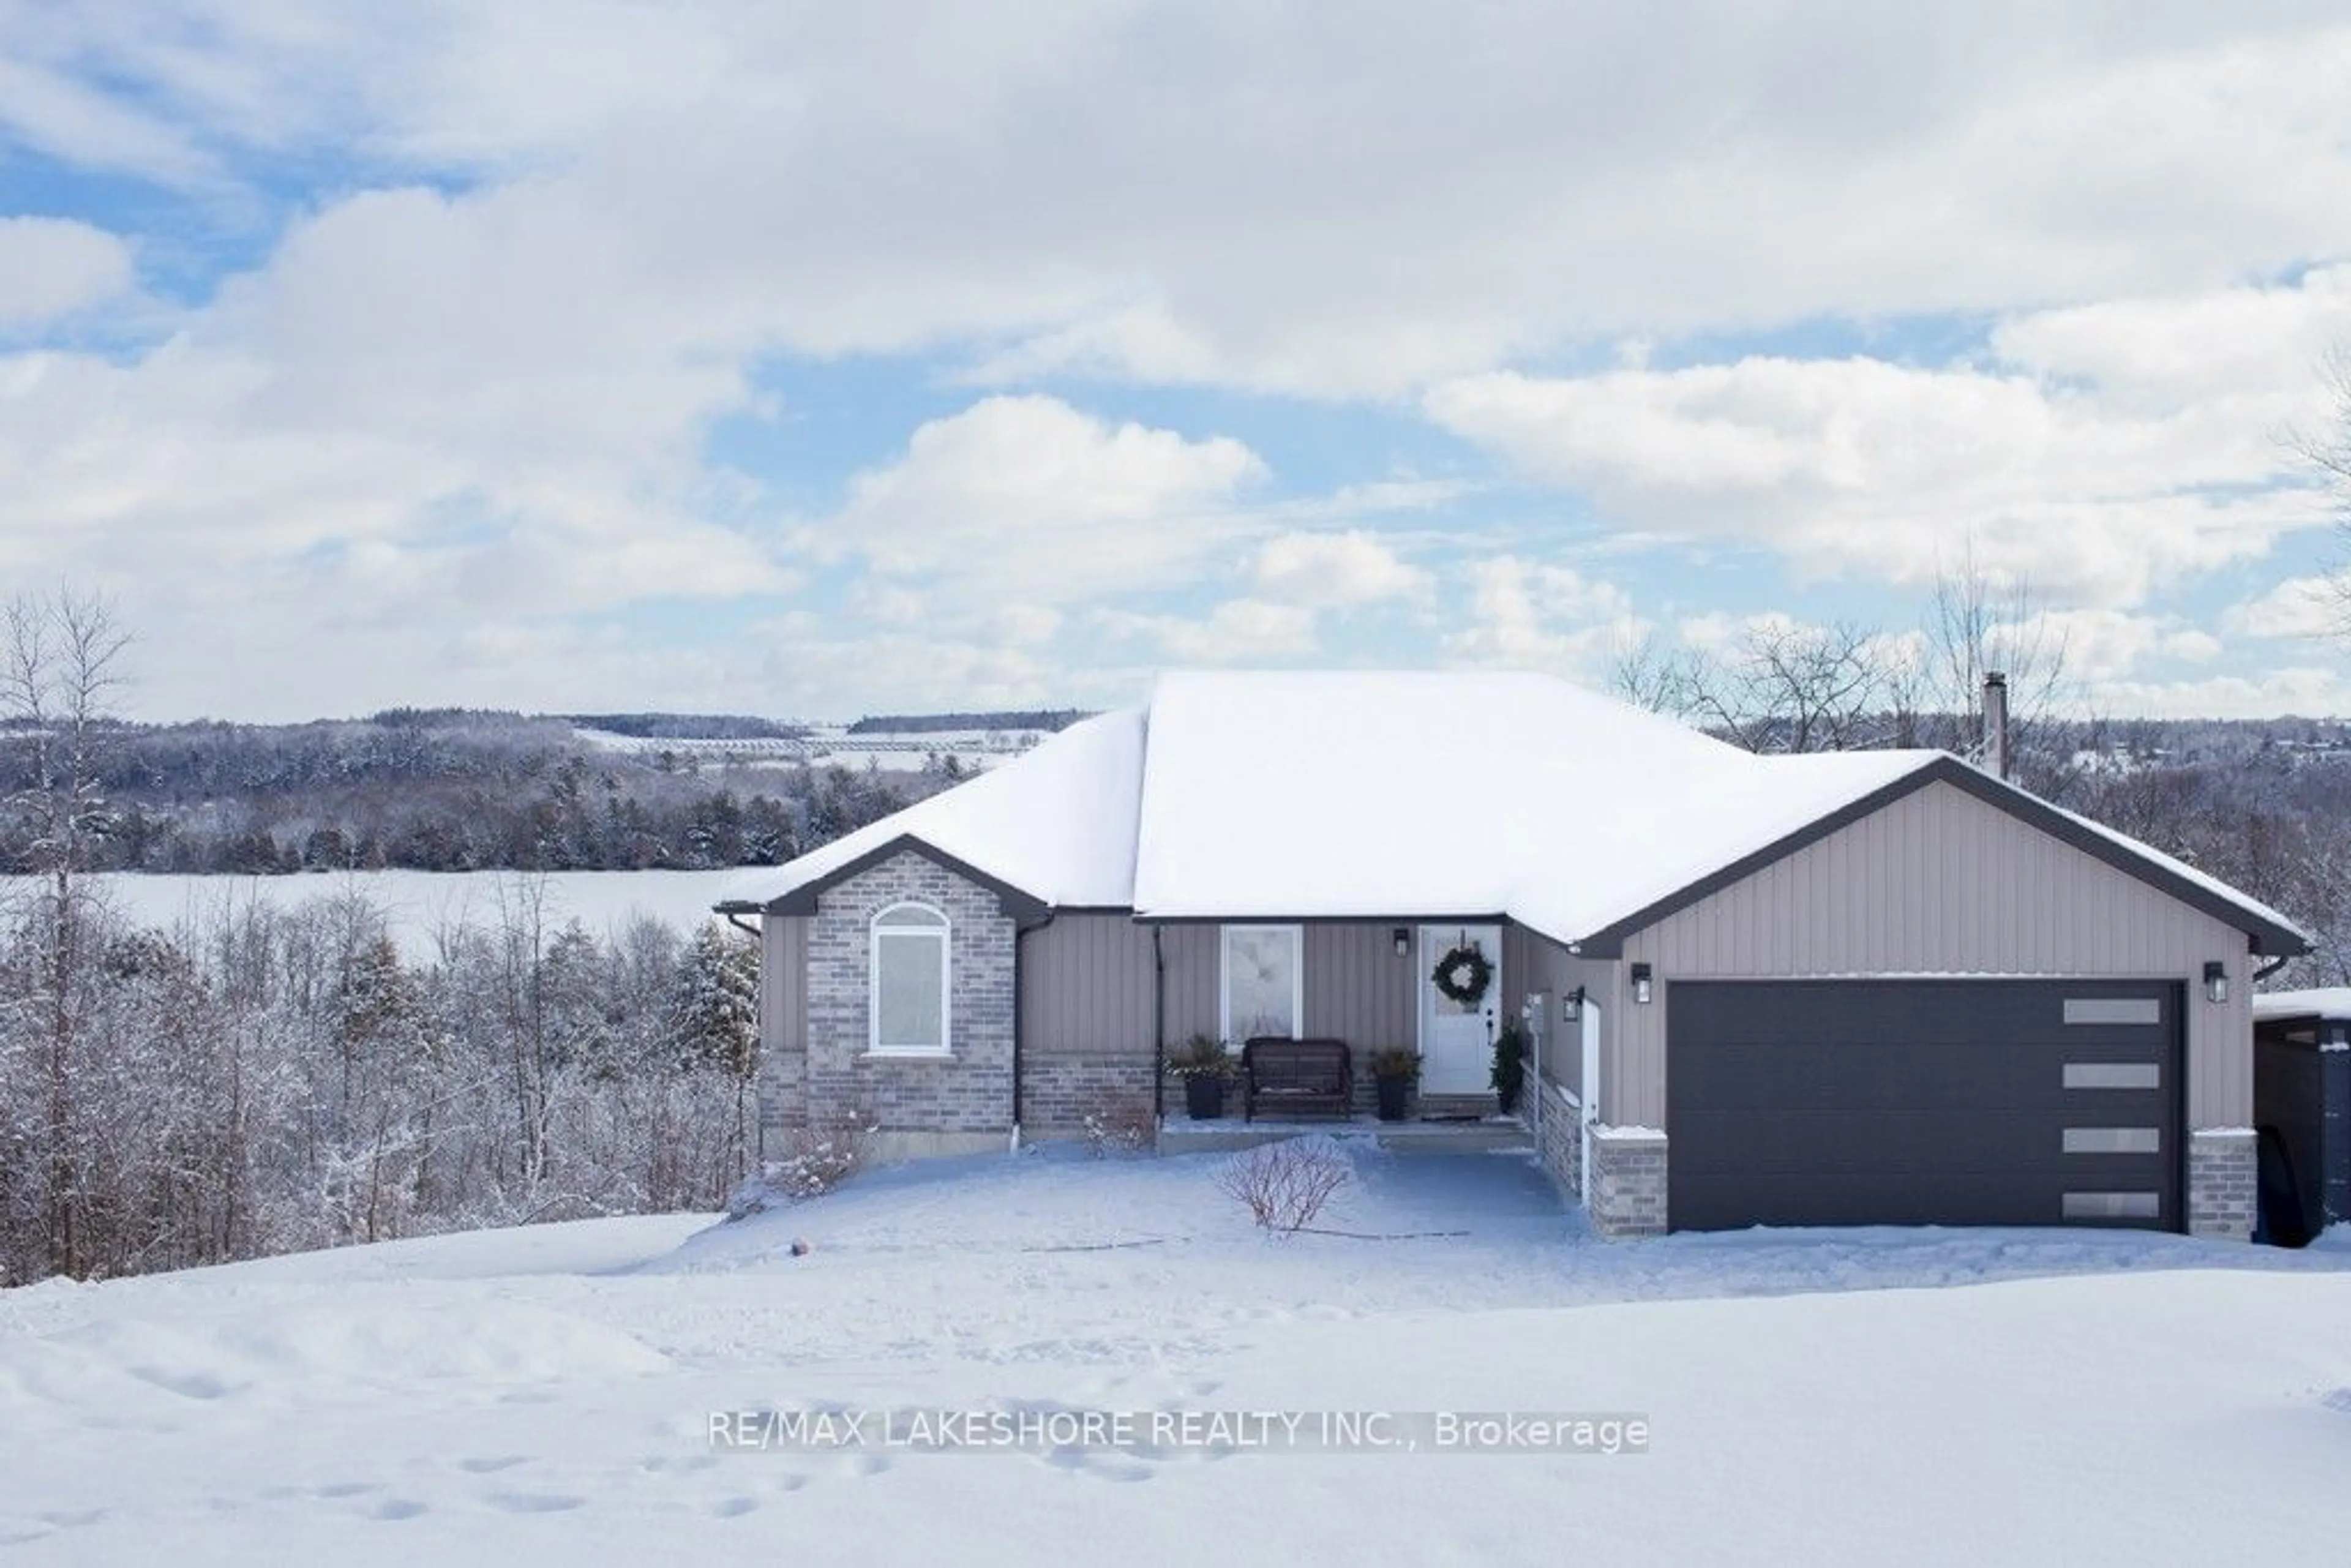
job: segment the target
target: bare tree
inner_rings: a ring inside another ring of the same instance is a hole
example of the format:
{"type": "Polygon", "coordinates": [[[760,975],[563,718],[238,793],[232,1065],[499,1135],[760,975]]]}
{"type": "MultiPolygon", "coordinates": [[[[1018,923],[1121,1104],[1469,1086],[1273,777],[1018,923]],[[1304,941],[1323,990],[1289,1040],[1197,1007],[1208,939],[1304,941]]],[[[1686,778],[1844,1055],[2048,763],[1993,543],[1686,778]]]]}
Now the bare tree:
{"type": "Polygon", "coordinates": [[[1684,717],[1689,711],[1689,674],[1693,656],[1667,650],[1654,632],[1646,632],[1636,639],[1619,642],[1611,649],[1606,674],[1607,688],[1625,702],[1652,712],[1684,717]]]}
{"type": "Polygon", "coordinates": [[[1855,749],[1885,744],[1882,718],[1887,692],[1886,671],[1876,632],[1850,623],[1810,626],[1782,621],[1751,622],[1728,653],[1716,658],[1686,657],[1667,685],[1687,716],[1750,751],[1784,753],[1855,749]]]}
{"type": "Polygon", "coordinates": [[[16,743],[26,748],[25,784],[8,802],[26,831],[27,866],[45,884],[35,916],[41,948],[36,998],[47,1092],[42,1142],[47,1163],[46,1224],[51,1267],[65,1273],[78,1273],[82,1260],[77,1233],[77,1032],[83,979],[87,892],[79,881],[94,838],[108,821],[100,779],[101,752],[115,729],[109,706],[125,680],[121,663],[130,640],[107,601],[61,588],[51,594],[19,596],[5,608],[5,648],[0,651],[0,711],[14,724],[16,743]]]}

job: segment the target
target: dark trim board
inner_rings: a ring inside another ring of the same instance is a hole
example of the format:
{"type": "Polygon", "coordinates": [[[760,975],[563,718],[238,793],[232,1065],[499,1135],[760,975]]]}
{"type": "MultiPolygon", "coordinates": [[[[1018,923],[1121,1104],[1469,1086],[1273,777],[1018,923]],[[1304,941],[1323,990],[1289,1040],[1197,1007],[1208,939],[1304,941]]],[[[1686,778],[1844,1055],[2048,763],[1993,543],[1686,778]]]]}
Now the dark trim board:
{"type": "Polygon", "coordinates": [[[2158,979],[1949,979],[1670,981],[1666,985],[1669,1225],[1676,1229],[1738,1228],[1751,1225],[2122,1226],[2178,1230],[2185,1226],[2185,1009],[2190,1004],[2183,983],[2158,979]]]}
{"type": "Polygon", "coordinates": [[[1620,957],[1625,939],[1933,783],[1946,783],[2247,935],[2252,952],[2294,957],[2310,950],[2302,934],[2274,922],[2132,850],[2019,789],[1997,779],[1948,754],[1888,784],[1571,944],[1571,950],[1591,957],[1620,957]]]}

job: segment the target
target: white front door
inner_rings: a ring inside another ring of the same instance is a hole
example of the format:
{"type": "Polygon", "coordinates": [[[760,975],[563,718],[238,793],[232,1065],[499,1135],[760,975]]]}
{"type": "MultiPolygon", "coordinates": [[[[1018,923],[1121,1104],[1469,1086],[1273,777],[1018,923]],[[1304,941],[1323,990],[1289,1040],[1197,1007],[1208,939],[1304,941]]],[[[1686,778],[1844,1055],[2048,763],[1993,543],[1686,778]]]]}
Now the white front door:
{"type": "Polygon", "coordinates": [[[1500,998],[1505,993],[1500,967],[1500,932],[1498,926],[1422,926],[1420,933],[1420,1050],[1424,1058],[1419,1089],[1424,1095],[1480,1094],[1490,1090],[1491,1045],[1500,998]],[[1484,993],[1469,1003],[1447,996],[1436,981],[1437,967],[1453,950],[1466,946],[1479,950],[1491,968],[1484,993]]]}

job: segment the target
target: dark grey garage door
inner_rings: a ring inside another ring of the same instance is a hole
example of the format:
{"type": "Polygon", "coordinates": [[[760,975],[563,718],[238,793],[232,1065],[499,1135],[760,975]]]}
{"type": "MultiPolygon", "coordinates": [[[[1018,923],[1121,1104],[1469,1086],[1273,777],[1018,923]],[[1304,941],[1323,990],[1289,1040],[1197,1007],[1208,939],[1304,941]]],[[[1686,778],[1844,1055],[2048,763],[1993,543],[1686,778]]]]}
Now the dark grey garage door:
{"type": "Polygon", "coordinates": [[[1675,982],[1667,987],[1669,1220],[1674,1228],[1711,1229],[1765,1224],[2122,1225],[2179,1229],[2180,987],[2158,982],[1927,981],[1675,982]]]}

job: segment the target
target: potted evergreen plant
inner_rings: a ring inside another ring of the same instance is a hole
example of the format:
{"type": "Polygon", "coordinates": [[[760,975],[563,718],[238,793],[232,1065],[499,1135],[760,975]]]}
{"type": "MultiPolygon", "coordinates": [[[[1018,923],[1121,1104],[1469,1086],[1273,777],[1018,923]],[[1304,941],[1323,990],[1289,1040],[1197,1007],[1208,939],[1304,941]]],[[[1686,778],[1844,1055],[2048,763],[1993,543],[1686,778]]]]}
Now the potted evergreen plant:
{"type": "Polygon", "coordinates": [[[1165,1065],[1166,1073],[1185,1082],[1187,1114],[1194,1120],[1215,1120],[1224,1113],[1225,1087],[1234,1070],[1233,1060],[1222,1042],[1202,1032],[1193,1035],[1181,1050],[1170,1055],[1165,1065]]]}
{"type": "Polygon", "coordinates": [[[1489,1084],[1496,1092],[1499,1110],[1506,1114],[1514,1112],[1523,1092],[1525,1065],[1530,1038],[1523,1025],[1514,1021],[1503,1026],[1495,1037],[1489,1084]]]}
{"type": "Polygon", "coordinates": [[[1374,1081],[1378,1118],[1384,1121],[1400,1121],[1405,1118],[1411,1092],[1417,1081],[1423,1061],[1418,1052],[1404,1047],[1389,1047],[1374,1051],[1369,1058],[1369,1068],[1374,1081]]]}

